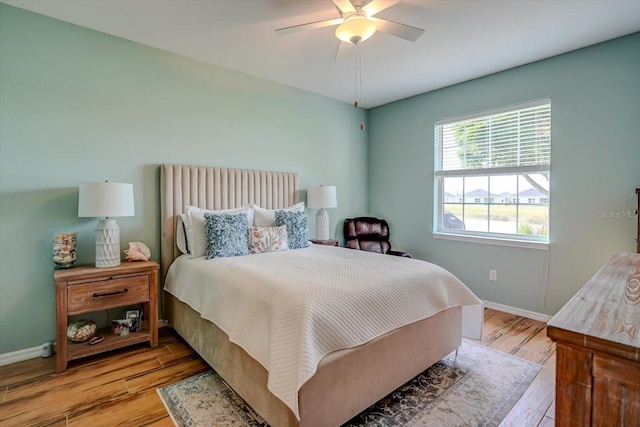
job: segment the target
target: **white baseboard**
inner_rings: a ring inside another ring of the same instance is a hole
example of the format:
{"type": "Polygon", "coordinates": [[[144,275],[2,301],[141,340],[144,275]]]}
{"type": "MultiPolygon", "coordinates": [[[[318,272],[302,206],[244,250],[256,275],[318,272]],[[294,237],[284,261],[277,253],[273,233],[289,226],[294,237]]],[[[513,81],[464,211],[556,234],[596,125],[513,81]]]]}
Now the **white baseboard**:
{"type": "MultiPolygon", "coordinates": [[[[19,362],[37,358],[42,356],[42,346],[36,346],[38,347],[29,348],[7,353],[0,354],[0,366],[3,366],[19,362]]],[[[55,350],[55,344],[54,347],[55,350]]]]}
{"type": "Polygon", "coordinates": [[[483,302],[486,308],[494,309],[500,311],[520,316],[539,321],[547,323],[552,317],[551,315],[544,314],[522,309],[501,304],[489,301],[483,300],[483,302]]]}

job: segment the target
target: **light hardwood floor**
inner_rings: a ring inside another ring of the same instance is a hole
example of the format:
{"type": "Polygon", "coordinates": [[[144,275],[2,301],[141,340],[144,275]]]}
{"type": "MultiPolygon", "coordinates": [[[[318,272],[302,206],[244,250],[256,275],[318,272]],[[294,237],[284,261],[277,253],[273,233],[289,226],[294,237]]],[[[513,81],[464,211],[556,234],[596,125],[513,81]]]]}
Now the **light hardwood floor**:
{"type": "MultiPolygon", "coordinates": [[[[208,369],[207,364],[187,345],[169,329],[163,328],[160,334],[159,346],[155,349],[143,344],[69,363],[67,371],[55,374],[55,358],[36,359],[0,367],[0,426],[17,426],[172,426],[173,424],[157,394],[156,388],[178,381],[208,369]]],[[[493,310],[486,309],[482,344],[540,364],[544,366],[527,391],[501,424],[507,426],[536,426],[545,427],[554,425],[555,367],[555,346],[546,336],[545,323],[493,310]]]]}

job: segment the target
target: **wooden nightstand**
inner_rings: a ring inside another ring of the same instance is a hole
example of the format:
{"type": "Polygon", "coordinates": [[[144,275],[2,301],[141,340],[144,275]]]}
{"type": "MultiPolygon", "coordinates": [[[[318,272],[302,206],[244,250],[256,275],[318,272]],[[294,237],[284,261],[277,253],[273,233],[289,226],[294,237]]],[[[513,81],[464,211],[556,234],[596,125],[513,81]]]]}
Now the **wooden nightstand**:
{"type": "Polygon", "coordinates": [[[314,244],[318,244],[323,245],[334,246],[338,247],[339,245],[339,241],[330,239],[331,240],[309,240],[314,244]]]}
{"type": "Polygon", "coordinates": [[[64,371],[69,361],[138,343],[148,341],[151,347],[156,347],[158,343],[158,321],[157,288],[159,264],[150,262],[124,262],[119,266],[108,268],[97,268],[93,266],[80,266],[64,270],[55,270],[54,275],[56,290],[57,318],[56,323],[57,354],[56,367],[57,372],[64,371]],[[67,339],[68,316],[107,310],[113,308],[134,305],[144,303],[142,331],[132,332],[125,336],[113,335],[110,330],[110,325],[97,331],[95,335],[103,335],[105,340],[92,346],[88,342],[74,343],[67,339]]]}

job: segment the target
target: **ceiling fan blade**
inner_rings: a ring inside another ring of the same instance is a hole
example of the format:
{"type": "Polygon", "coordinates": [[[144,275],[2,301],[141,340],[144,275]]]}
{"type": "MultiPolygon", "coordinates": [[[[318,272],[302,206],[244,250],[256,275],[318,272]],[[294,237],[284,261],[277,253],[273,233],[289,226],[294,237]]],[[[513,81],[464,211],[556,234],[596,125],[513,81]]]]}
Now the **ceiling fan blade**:
{"type": "Polygon", "coordinates": [[[371,17],[376,14],[392,6],[401,0],[373,0],[361,8],[367,15],[371,17]]]}
{"type": "Polygon", "coordinates": [[[332,0],[333,2],[340,11],[342,14],[349,13],[356,13],[356,9],[355,8],[352,4],[350,0],[332,0]]]}
{"type": "Polygon", "coordinates": [[[354,45],[350,43],[343,42],[341,41],[338,47],[335,58],[336,60],[344,58],[350,53],[354,45]]]}
{"type": "Polygon", "coordinates": [[[416,27],[391,21],[373,17],[369,18],[375,23],[377,31],[383,32],[413,42],[417,40],[424,32],[424,30],[416,27]]]}
{"type": "Polygon", "coordinates": [[[281,35],[285,35],[305,30],[314,29],[337,25],[341,24],[345,20],[342,18],[335,18],[337,19],[319,21],[310,23],[293,26],[281,28],[275,30],[277,34],[281,35]]]}

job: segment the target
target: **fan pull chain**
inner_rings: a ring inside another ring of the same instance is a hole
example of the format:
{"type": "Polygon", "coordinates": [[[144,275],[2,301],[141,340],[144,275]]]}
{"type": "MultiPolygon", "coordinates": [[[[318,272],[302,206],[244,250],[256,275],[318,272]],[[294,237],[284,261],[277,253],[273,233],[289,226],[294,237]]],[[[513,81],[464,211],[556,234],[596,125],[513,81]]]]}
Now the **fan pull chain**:
{"type": "Polygon", "coordinates": [[[355,42],[355,50],[354,83],[355,96],[353,105],[357,110],[359,103],[358,99],[359,97],[359,44],[355,42]]]}
{"type": "MultiPolygon", "coordinates": [[[[359,103],[358,99],[362,96],[362,74],[361,57],[361,53],[359,43],[354,43],[356,48],[355,65],[355,93],[354,108],[359,108],[359,103]]],[[[364,111],[361,107],[361,116],[360,129],[363,130],[365,129],[364,116],[364,111]]]]}

